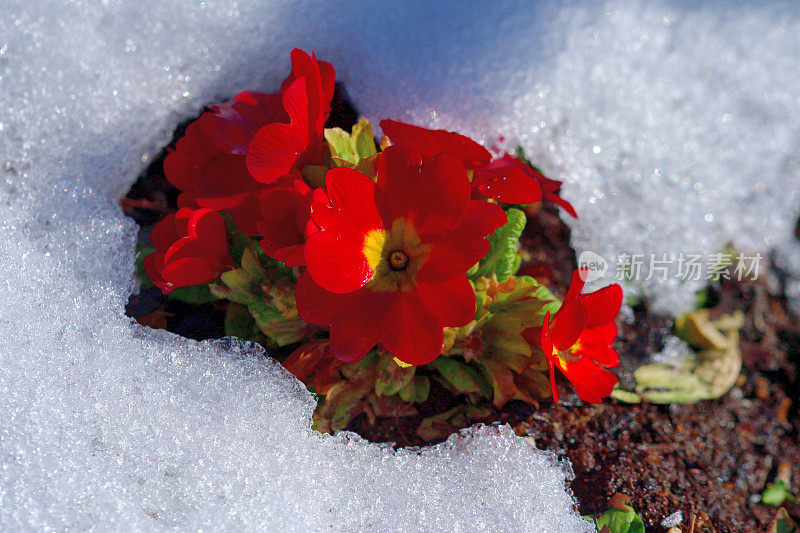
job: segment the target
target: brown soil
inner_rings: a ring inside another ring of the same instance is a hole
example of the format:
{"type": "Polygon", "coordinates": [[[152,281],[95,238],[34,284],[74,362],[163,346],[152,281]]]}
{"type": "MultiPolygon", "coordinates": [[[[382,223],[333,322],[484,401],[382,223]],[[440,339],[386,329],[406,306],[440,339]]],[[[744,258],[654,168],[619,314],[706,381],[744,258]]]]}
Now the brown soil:
{"type": "MultiPolygon", "coordinates": [[[[721,399],[689,405],[630,405],[611,400],[597,406],[583,404],[562,381],[562,403],[543,402],[539,407],[513,401],[487,418],[485,423],[508,423],[540,448],[571,460],[575,475],[571,485],[582,514],[600,513],[625,497],[643,518],[648,531],[664,531],[659,521],[679,509],[683,514],[683,531],[757,531],[765,529],[777,510],[757,502],[760,494],[780,469],[784,474],[788,467],[792,492],[800,494],[800,421],[797,407],[800,402],[800,321],[788,312],[780,289],[771,287],[763,280],[740,282],[726,281],[710,288],[706,302],[716,315],[740,309],[746,314],[746,324],[740,335],[744,369],[735,387],[721,399]]],[[[522,242],[531,259],[523,265],[523,272],[548,281],[562,296],[575,264],[575,255],[569,244],[569,232],[554,206],[545,205],[537,212],[529,212],[529,224],[522,242]]],[[[190,306],[165,299],[156,288],[131,297],[127,312],[144,324],[167,329],[193,339],[223,337],[221,305],[190,306]]],[[[624,383],[632,381],[631,372],[663,347],[664,336],[672,330],[671,319],[652,314],[643,303],[636,307],[630,324],[620,321],[620,337],[616,346],[621,355],[620,379],[624,383]]],[[[141,239],[145,243],[151,226],[174,207],[177,191],[168,184],[162,172],[163,153],[140,178],[122,202],[126,212],[142,226],[141,239]]],[[[417,417],[381,419],[373,426],[361,415],[348,427],[371,440],[405,446],[426,444],[414,432],[421,419],[454,406],[459,400],[433,385],[428,402],[420,406],[417,417]]],[[[329,124],[350,128],[358,116],[338,89],[329,124]]],[[[800,522],[800,502],[784,506],[795,521],[800,522]]]]}

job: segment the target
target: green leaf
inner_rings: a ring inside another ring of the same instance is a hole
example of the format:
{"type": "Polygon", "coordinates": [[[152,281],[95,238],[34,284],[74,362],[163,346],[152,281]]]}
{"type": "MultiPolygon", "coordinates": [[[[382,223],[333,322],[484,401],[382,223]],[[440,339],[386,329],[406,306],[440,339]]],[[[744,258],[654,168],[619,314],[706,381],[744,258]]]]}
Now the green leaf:
{"type": "Polygon", "coordinates": [[[359,159],[370,157],[376,154],[376,150],[373,131],[370,121],[363,117],[361,117],[358,123],[354,125],[352,129],[351,142],[359,159]]]}
{"type": "Polygon", "coordinates": [[[157,250],[153,246],[143,246],[137,245],[136,253],[137,253],[135,261],[135,272],[140,280],[140,284],[141,290],[149,289],[154,286],[150,277],[147,273],[144,264],[144,258],[157,250]]]}
{"type": "Polygon", "coordinates": [[[402,400],[409,403],[420,403],[427,400],[430,388],[430,380],[425,376],[416,376],[403,387],[403,388],[399,390],[399,395],[402,400]]]}
{"type": "Polygon", "coordinates": [[[344,166],[343,161],[353,165],[357,165],[361,159],[368,158],[376,154],[376,151],[371,123],[362,117],[357,124],[353,126],[352,133],[348,133],[340,128],[328,128],[324,130],[324,137],[328,143],[331,154],[338,166],[344,166]]]}
{"type": "Polygon", "coordinates": [[[334,128],[326,128],[324,131],[324,137],[328,144],[332,156],[339,157],[352,163],[357,163],[357,155],[351,141],[351,135],[341,128],[336,127],[334,128]]]}
{"type": "Polygon", "coordinates": [[[246,340],[250,340],[264,344],[265,339],[263,335],[259,330],[252,316],[248,310],[244,305],[229,303],[226,308],[226,313],[224,321],[225,335],[236,337],[246,340]]]}
{"type": "Polygon", "coordinates": [[[516,272],[521,262],[519,255],[519,239],[526,226],[527,219],[525,214],[520,210],[512,208],[506,211],[508,220],[506,224],[495,231],[488,239],[491,244],[490,250],[480,262],[476,277],[490,277],[494,273],[499,281],[505,281],[516,272]]]}
{"type": "Polygon", "coordinates": [[[442,377],[458,391],[462,393],[468,393],[486,391],[490,391],[490,386],[479,372],[475,369],[466,364],[449,357],[439,357],[432,362],[432,364],[442,377]]]}
{"type": "Polygon", "coordinates": [[[242,252],[241,263],[242,269],[251,276],[253,282],[259,283],[266,278],[266,272],[262,266],[255,252],[251,248],[247,248],[242,252]]]}
{"type": "Polygon", "coordinates": [[[248,273],[241,269],[233,269],[225,272],[221,274],[221,281],[232,290],[239,291],[247,293],[250,292],[252,280],[251,276],[248,273]]]}
{"type": "Polygon", "coordinates": [[[308,331],[308,326],[300,318],[290,319],[285,318],[275,305],[263,299],[258,299],[248,304],[247,308],[261,331],[280,346],[285,346],[306,339],[308,331]]]}
{"type": "Polygon", "coordinates": [[[645,533],[643,521],[634,511],[631,507],[625,506],[625,510],[613,508],[606,511],[595,521],[595,525],[598,531],[602,531],[603,527],[607,527],[610,533],[645,533]]]}
{"type": "Polygon", "coordinates": [[[396,394],[402,389],[411,383],[415,373],[415,366],[403,367],[399,366],[392,358],[384,357],[379,364],[379,376],[375,385],[375,391],[378,396],[388,396],[396,394]]]}
{"type": "Polygon", "coordinates": [[[789,490],[787,483],[783,480],[780,480],[767,486],[761,496],[761,503],[772,506],[777,507],[781,505],[786,501],[793,501],[795,498],[789,490]]]}
{"type": "Polygon", "coordinates": [[[201,305],[217,301],[217,299],[211,292],[208,284],[203,285],[191,286],[178,288],[174,290],[168,295],[169,299],[179,301],[193,305],[201,305]]]}

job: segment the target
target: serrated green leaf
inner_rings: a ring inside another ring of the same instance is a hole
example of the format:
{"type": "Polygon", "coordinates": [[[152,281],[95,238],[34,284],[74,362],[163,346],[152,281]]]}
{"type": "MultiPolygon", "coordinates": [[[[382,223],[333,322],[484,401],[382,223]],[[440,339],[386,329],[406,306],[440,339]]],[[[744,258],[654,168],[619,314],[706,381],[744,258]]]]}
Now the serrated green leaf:
{"type": "Polygon", "coordinates": [[[506,224],[495,231],[488,239],[491,244],[490,250],[480,262],[475,277],[496,275],[499,281],[505,281],[516,272],[521,262],[519,255],[519,239],[526,226],[527,220],[526,215],[520,210],[512,208],[506,211],[508,220],[506,224]]]}
{"type": "Polygon", "coordinates": [[[258,328],[271,339],[280,346],[285,346],[306,339],[307,333],[307,326],[303,321],[298,318],[294,319],[287,319],[283,315],[272,303],[262,299],[257,299],[247,305],[248,310],[253,317],[258,328]]]}
{"type": "Polygon", "coordinates": [[[425,376],[416,376],[406,384],[403,388],[399,390],[399,395],[402,400],[409,403],[420,403],[427,400],[430,388],[430,380],[425,376]]]}
{"type": "Polygon", "coordinates": [[[324,137],[328,144],[332,156],[336,156],[355,164],[357,161],[357,154],[352,143],[350,134],[341,128],[336,127],[334,128],[326,128],[324,131],[324,137]]]}
{"type": "Polygon", "coordinates": [[[489,303],[487,307],[492,313],[513,308],[514,312],[535,313],[543,315],[550,310],[552,315],[559,309],[561,302],[549,289],[529,276],[520,276],[515,278],[515,285],[512,291],[499,294],[495,302],[489,303]]]}
{"type": "Polygon", "coordinates": [[[282,318],[282,316],[275,306],[263,299],[260,299],[248,305],[248,309],[259,326],[262,327],[262,324],[266,324],[274,320],[282,318]]]}
{"type": "Polygon", "coordinates": [[[373,131],[371,123],[366,118],[361,117],[358,122],[352,129],[351,141],[359,159],[370,157],[376,154],[376,150],[373,131]]]}
{"type": "Polygon", "coordinates": [[[431,363],[441,376],[457,390],[462,393],[470,393],[490,390],[489,385],[480,373],[475,369],[465,363],[456,360],[450,357],[439,357],[431,363]]]}
{"type": "Polygon", "coordinates": [[[595,521],[595,525],[598,531],[602,531],[603,527],[607,527],[610,533],[645,533],[644,524],[642,520],[634,511],[631,507],[626,506],[625,510],[614,508],[607,510],[595,521]]]}
{"type": "Polygon", "coordinates": [[[172,300],[180,301],[192,305],[201,305],[217,301],[217,299],[211,292],[208,284],[203,285],[182,287],[176,289],[169,293],[168,298],[172,300]]]}
{"type": "Polygon", "coordinates": [[[252,278],[248,273],[241,269],[235,269],[224,272],[220,275],[221,280],[226,286],[235,291],[249,292],[251,287],[252,278]]]}
{"type": "Polygon", "coordinates": [[[375,385],[375,391],[378,396],[389,396],[397,393],[411,382],[415,373],[415,366],[400,367],[392,358],[384,357],[379,363],[379,376],[375,385]]]}
{"type": "Polygon", "coordinates": [[[242,252],[241,263],[242,269],[251,276],[251,281],[254,283],[259,283],[266,278],[266,272],[262,266],[256,254],[252,249],[248,247],[242,252]]]}
{"type": "Polygon", "coordinates": [[[376,151],[371,123],[363,117],[352,127],[352,133],[348,133],[340,128],[328,128],[324,130],[324,137],[328,143],[333,161],[339,166],[355,167],[361,159],[370,158],[375,155],[376,151]]]}

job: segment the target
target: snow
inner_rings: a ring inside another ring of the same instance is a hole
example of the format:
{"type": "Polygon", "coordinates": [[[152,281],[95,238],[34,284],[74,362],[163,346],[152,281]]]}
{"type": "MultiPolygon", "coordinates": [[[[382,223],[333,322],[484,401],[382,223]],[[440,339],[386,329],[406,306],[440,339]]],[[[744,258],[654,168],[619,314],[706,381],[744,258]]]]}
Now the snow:
{"type": "MultiPolygon", "coordinates": [[[[270,90],[287,74],[289,49],[299,45],[334,63],[352,99],[369,119],[396,118],[460,129],[490,143],[501,134],[509,146],[519,141],[551,176],[565,180],[564,194],[582,214],[572,229],[579,250],[594,250],[612,262],[619,253],[715,252],[730,239],[743,249],[766,252],[775,245],[790,269],[800,270],[798,247],[789,234],[800,207],[800,88],[795,80],[800,61],[800,13],[791,5],[609,2],[605,4],[555,3],[521,8],[519,3],[409,2],[387,11],[383,3],[272,2],[84,1],[0,0],[0,526],[5,530],[81,529],[460,530],[487,529],[554,531],[590,530],[572,509],[562,468],[506,429],[483,428],[427,451],[395,451],[348,436],[322,436],[310,431],[311,395],[251,346],[233,342],[197,343],[135,325],[122,311],[131,289],[135,227],[114,204],[180,123],[211,103],[245,88],[270,90]]],[[[660,306],[676,311],[687,308],[697,284],[651,283],[627,286],[628,295],[652,294],[660,306]]]]}

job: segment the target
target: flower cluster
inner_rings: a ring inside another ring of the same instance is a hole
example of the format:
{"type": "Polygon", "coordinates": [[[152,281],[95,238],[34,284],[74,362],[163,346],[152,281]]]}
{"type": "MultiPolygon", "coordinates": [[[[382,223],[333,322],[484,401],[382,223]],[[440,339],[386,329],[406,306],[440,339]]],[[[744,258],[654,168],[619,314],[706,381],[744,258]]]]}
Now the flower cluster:
{"type": "Polygon", "coordinates": [[[554,370],[557,366],[585,401],[596,402],[609,395],[617,380],[607,369],[619,363],[611,346],[623,293],[617,284],[582,296],[583,279],[577,271],[563,303],[534,279],[516,275],[524,256],[518,243],[525,226],[525,214],[514,206],[551,202],[576,217],[574,208],[558,195],[561,185],[514,155],[493,153],[469,138],[454,132],[428,129],[387,119],[379,124],[385,135],[377,146],[370,123],[363,118],[348,132],[328,125],[335,88],[334,67],[297,48],[291,54],[292,71],[276,93],[241,92],[229,102],[212,106],[191,124],[164,161],[165,177],[179,190],[178,211],[159,222],[150,234],[155,250],[143,260],[148,277],[166,294],[179,295],[184,287],[209,286],[212,296],[227,303],[226,330],[271,346],[295,348],[284,364],[325,399],[326,427],[335,430],[361,411],[373,417],[414,413],[413,404],[426,400],[432,381],[468,399],[463,409],[438,415],[423,431],[480,416],[479,399],[488,399],[498,406],[513,398],[531,402],[548,395],[558,398],[554,370]]]}

